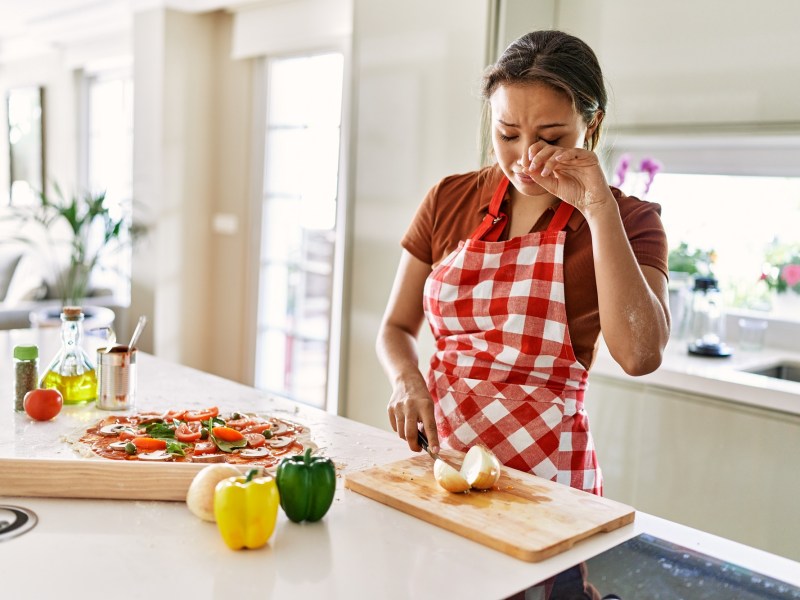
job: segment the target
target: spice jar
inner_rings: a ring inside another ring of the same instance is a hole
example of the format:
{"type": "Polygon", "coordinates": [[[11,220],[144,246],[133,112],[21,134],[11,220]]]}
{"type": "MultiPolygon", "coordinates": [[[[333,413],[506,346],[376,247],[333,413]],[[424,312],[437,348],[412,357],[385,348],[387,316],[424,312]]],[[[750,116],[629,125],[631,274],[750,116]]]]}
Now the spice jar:
{"type": "Polygon", "coordinates": [[[56,388],[61,394],[65,405],[83,403],[93,401],[97,398],[97,378],[94,364],[81,345],[84,316],[80,307],[64,307],[61,316],[62,325],[61,330],[62,348],[49,365],[40,383],[41,388],[56,388]]]}
{"type": "Polygon", "coordinates": [[[38,375],[38,347],[34,345],[21,345],[15,347],[13,351],[14,364],[15,368],[15,411],[24,411],[24,398],[27,393],[37,387],[38,375]]]}

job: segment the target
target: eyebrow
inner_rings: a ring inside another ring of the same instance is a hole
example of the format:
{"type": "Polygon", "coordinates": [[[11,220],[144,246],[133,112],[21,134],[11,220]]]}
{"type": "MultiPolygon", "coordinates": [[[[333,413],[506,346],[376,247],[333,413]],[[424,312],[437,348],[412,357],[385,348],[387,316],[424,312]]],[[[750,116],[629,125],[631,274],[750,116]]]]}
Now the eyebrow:
{"type": "MultiPolygon", "coordinates": [[[[545,129],[559,127],[563,127],[568,124],[562,123],[551,123],[549,124],[545,124],[538,127],[537,129],[545,129]]],[[[506,122],[501,119],[497,119],[498,122],[503,125],[508,127],[519,128],[519,125],[511,123],[506,122]]]]}

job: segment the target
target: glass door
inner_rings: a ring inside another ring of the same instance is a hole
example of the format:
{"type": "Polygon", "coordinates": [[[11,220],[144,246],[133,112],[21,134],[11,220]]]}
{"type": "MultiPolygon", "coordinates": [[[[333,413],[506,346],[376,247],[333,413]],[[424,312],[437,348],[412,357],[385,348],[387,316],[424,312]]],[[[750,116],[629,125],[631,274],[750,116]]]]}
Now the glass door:
{"type": "Polygon", "coordinates": [[[267,112],[259,274],[255,376],[255,386],[319,408],[326,408],[331,330],[331,315],[336,237],[343,80],[343,54],[335,53],[269,59],[267,67],[267,112]]]}

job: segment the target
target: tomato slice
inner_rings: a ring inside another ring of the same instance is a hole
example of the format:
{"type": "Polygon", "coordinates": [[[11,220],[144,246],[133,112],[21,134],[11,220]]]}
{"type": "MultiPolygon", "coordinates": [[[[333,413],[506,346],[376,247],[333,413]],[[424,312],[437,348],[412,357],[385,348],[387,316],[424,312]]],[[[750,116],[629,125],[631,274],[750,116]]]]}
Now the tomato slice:
{"type": "Polygon", "coordinates": [[[266,444],[266,439],[263,434],[257,433],[245,433],[244,436],[248,443],[248,446],[253,447],[257,447],[262,446],[266,444]]]}
{"type": "Polygon", "coordinates": [[[187,421],[201,421],[209,419],[218,416],[219,412],[218,407],[212,407],[204,409],[198,410],[194,410],[186,411],[183,418],[187,421]]]}
{"type": "Polygon", "coordinates": [[[194,445],[193,452],[194,455],[212,454],[216,454],[218,451],[216,445],[212,442],[199,442],[194,445]]]}
{"type": "Polygon", "coordinates": [[[164,415],[164,420],[169,422],[173,420],[183,420],[186,413],[186,411],[168,410],[164,415]]]}
{"type": "Polygon", "coordinates": [[[167,442],[164,440],[147,437],[139,437],[133,439],[132,442],[137,449],[138,450],[152,451],[155,450],[164,450],[167,446],[167,442]]]}
{"type": "Polygon", "coordinates": [[[271,428],[271,425],[268,423],[259,423],[250,426],[242,430],[242,433],[246,435],[255,433],[258,434],[263,434],[264,431],[271,428]]]}
{"type": "Polygon", "coordinates": [[[131,429],[124,429],[119,432],[119,440],[130,440],[139,437],[143,436],[144,431],[140,431],[131,429]]]}
{"type": "Polygon", "coordinates": [[[198,420],[194,422],[184,422],[179,425],[175,432],[175,436],[178,441],[186,443],[195,442],[201,438],[202,426],[198,420]]]}
{"type": "Polygon", "coordinates": [[[212,434],[217,438],[224,441],[233,442],[243,439],[244,437],[242,433],[234,429],[227,427],[220,426],[212,428],[212,434]]]}
{"type": "Polygon", "coordinates": [[[234,419],[226,421],[226,426],[240,430],[241,430],[255,422],[253,420],[246,417],[238,419],[234,419]]]}

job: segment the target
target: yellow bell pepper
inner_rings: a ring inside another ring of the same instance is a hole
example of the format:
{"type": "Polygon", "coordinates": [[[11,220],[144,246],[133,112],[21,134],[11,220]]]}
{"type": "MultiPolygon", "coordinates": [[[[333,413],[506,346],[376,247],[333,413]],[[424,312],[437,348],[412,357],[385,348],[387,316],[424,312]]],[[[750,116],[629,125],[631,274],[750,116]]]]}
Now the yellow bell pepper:
{"type": "Polygon", "coordinates": [[[279,494],[274,478],[268,475],[257,477],[259,469],[251,469],[246,476],[228,478],[221,481],[215,486],[214,501],[214,512],[218,528],[226,545],[235,550],[246,548],[256,549],[265,545],[273,533],[276,522],[279,503],[279,494]]]}

